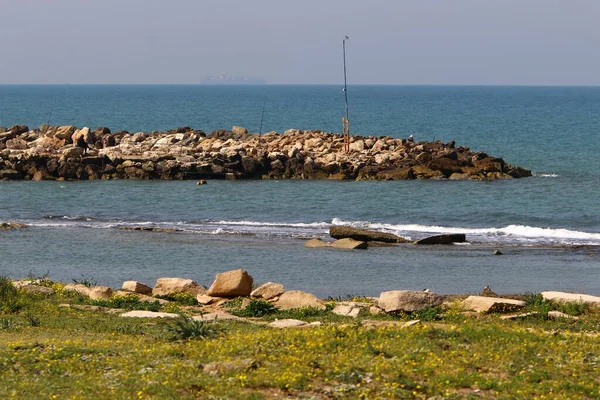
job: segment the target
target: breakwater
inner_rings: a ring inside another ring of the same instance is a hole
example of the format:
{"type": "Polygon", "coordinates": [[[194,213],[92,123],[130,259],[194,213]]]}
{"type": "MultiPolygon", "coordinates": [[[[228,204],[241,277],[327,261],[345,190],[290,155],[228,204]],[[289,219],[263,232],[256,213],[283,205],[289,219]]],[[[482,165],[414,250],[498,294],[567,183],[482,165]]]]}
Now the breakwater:
{"type": "Polygon", "coordinates": [[[30,130],[27,126],[19,125],[9,128],[0,128],[0,180],[45,180],[150,179],[178,180],[189,179],[326,179],[349,180],[405,180],[414,179],[489,180],[519,178],[531,176],[530,170],[506,163],[503,159],[457,145],[452,141],[415,142],[411,138],[373,137],[352,136],[349,151],[344,151],[344,137],[335,133],[290,129],[281,134],[270,132],[262,135],[249,133],[245,128],[235,126],[230,130],[218,130],[208,133],[187,127],[179,128],[165,132],[111,132],[109,128],[102,127],[92,130],[86,127],[42,125],[39,129],[30,130]]]}

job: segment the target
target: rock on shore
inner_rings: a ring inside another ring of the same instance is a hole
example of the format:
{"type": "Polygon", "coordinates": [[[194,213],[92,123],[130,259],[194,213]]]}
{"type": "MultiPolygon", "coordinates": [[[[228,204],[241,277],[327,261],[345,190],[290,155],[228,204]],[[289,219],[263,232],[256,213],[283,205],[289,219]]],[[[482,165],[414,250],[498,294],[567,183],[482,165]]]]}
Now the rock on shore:
{"type": "Polygon", "coordinates": [[[349,153],[344,152],[343,138],[340,134],[290,129],[281,134],[271,132],[263,135],[248,134],[246,129],[237,127],[233,130],[217,130],[207,135],[203,131],[185,127],[163,132],[144,132],[130,133],[126,131],[111,133],[110,129],[103,127],[92,130],[86,127],[44,125],[31,131],[27,126],[18,125],[7,129],[0,127],[0,180],[32,180],[159,179],[173,180],[210,178],[215,179],[342,179],[360,180],[463,179],[486,180],[517,178],[531,176],[531,172],[524,168],[509,165],[505,161],[482,152],[473,152],[467,147],[457,147],[454,142],[418,142],[401,138],[352,136],[349,153]]]}

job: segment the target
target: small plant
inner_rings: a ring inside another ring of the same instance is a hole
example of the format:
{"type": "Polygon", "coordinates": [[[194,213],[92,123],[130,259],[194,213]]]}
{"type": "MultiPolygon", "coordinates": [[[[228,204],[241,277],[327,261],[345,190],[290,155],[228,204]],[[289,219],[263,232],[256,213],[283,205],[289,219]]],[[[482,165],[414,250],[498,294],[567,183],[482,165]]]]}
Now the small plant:
{"type": "Polygon", "coordinates": [[[181,292],[175,294],[171,297],[172,301],[179,303],[180,305],[191,306],[195,306],[199,304],[195,296],[190,293],[186,292],[181,292]]]}
{"type": "Polygon", "coordinates": [[[134,294],[130,294],[120,297],[115,297],[105,300],[94,300],[89,302],[90,304],[103,307],[112,308],[117,308],[131,310],[135,310],[158,311],[162,308],[158,301],[148,302],[144,301],[140,301],[138,297],[134,294]]]}
{"type": "Polygon", "coordinates": [[[559,303],[557,306],[557,309],[562,312],[566,314],[574,316],[578,316],[586,313],[589,309],[589,304],[582,302],[567,302],[563,303],[559,303]]]}
{"type": "Polygon", "coordinates": [[[273,314],[277,312],[277,310],[273,304],[269,302],[260,300],[255,300],[253,299],[244,309],[231,312],[235,315],[242,317],[257,317],[259,318],[264,316],[273,314]]]}
{"type": "Polygon", "coordinates": [[[415,311],[410,314],[411,318],[426,321],[431,321],[439,319],[439,315],[443,313],[440,307],[427,307],[420,310],[415,311]]]}
{"type": "Polygon", "coordinates": [[[38,316],[31,314],[26,314],[26,319],[30,326],[35,327],[39,327],[41,324],[41,320],[38,316]]]}
{"type": "Polygon", "coordinates": [[[94,278],[90,277],[90,278],[87,277],[83,274],[81,274],[81,279],[74,279],[73,277],[72,281],[76,284],[81,284],[87,287],[92,287],[97,286],[97,282],[94,278]]]}
{"type": "Polygon", "coordinates": [[[536,308],[542,306],[546,301],[540,293],[537,293],[527,292],[524,299],[526,306],[532,308],[536,308]]]}
{"type": "Polygon", "coordinates": [[[19,311],[23,308],[23,304],[21,296],[19,292],[12,282],[8,277],[4,276],[0,276],[0,312],[9,313],[15,313],[19,311]]]}
{"type": "Polygon", "coordinates": [[[8,318],[0,318],[0,329],[3,330],[8,330],[14,327],[14,321],[8,318]]]}
{"type": "Polygon", "coordinates": [[[30,281],[36,284],[37,285],[47,287],[52,287],[54,283],[49,277],[49,271],[48,269],[44,275],[38,276],[31,270],[30,271],[27,276],[22,280],[26,281],[30,281]]]}
{"type": "Polygon", "coordinates": [[[178,317],[170,321],[165,322],[166,329],[171,335],[170,340],[206,339],[218,336],[218,330],[208,322],[200,320],[195,320],[180,313],[178,317]]]}

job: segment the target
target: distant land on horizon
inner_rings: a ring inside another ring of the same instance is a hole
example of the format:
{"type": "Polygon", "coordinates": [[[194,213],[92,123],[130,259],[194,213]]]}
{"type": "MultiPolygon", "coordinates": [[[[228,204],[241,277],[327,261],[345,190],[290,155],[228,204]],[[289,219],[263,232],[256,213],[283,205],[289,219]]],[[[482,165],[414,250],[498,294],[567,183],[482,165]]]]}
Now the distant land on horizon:
{"type": "Polygon", "coordinates": [[[268,83],[264,78],[251,77],[243,76],[233,76],[223,73],[216,76],[206,76],[201,82],[201,84],[215,84],[220,85],[235,84],[244,84],[263,85],[268,83]]]}

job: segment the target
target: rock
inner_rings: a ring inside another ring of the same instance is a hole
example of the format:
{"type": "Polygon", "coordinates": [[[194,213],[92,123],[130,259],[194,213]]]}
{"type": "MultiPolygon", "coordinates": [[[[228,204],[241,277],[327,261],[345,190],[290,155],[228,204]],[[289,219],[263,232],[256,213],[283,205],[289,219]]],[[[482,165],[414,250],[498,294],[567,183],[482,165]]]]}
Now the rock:
{"type": "Polygon", "coordinates": [[[317,238],[314,238],[309,240],[305,243],[305,247],[310,248],[321,248],[330,247],[332,243],[329,243],[317,238]]]}
{"type": "Polygon", "coordinates": [[[79,158],[80,159],[82,158],[85,151],[85,149],[80,147],[71,147],[66,149],[65,149],[62,154],[63,154],[63,158],[66,160],[75,159],[79,158]]]}
{"type": "Polygon", "coordinates": [[[285,292],[280,295],[278,300],[274,303],[277,308],[282,309],[291,309],[311,307],[312,308],[317,308],[323,310],[325,309],[323,302],[315,296],[313,294],[297,290],[294,290],[285,292]]]}
{"type": "Polygon", "coordinates": [[[190,279],[176,278],[158,278],[156,284],[152,291],[153,296],[172,296],[178,293],[189,293],[195,296],[204,292],[204,289],[199,286],[196,282],[190,279]]]}
{"type": "Polygon", "coordinates": [[[524,301],[510,299],[497,297],[470,296],[462,302],[463,308],[482,313],[490,313],[509,312],[518,310],[526,306],[524,301]]]}
{"type": "Polygon", "coordinates": [[[243,318],[241,318],[225,312],[218,312],[216,313],[210,313],[199,315],[192,317],[193,320],[210,321],[214,322],[224,320],[230,320],[243,321],[243,318]]]}
{"type": "Polygon", "coordinates": [[[359,241],[374,241],[392,243],[403,243],[408,242],[406,239],[393,234],[369,230],[356,228],[348,226],[332,226],[330,229],[330,236],[336,239],[350,238],[359,241]]]}
{"type": "Polygon", "coordinates": [[[380,315],[385,313],[385,311],[380,308],[375,306],[371,306],[369,309],[369,313],[372,315],[380,315]]]}
{"type": "Polygon", "coordinates": [[[208,296],[221,297],[226,297],[249,296],[252,290],[253,278],[248,273],[248,272],[242,269],[233,270],[217,274],[216,279],[207,291],[208,296]]]}
{"type": "Polygon", "coordinates": [[[106,286],[96,286],[91,288],[90,287],[89,293],[88,295],[91,300],[106,300],[111,298],[113,294],[113,292],[111,288],[106,286]]]}
{"type": "Polygon", "coordinates": [[[340,249],[367,249],[368,247],[368,243],[366,242],[359,241],[349,238],[343,238],[345,239],[340,239],[336,240],[332,243],[331,243],[330,247],[340,249]]]}
{"type": "Polygon", "coordinates": [[[443,235],[439,235],[433,236],[423,239],[416,241],[415,244],[420,245],[431,245],[446,244],[461,243],[466,242],[466,234],[445,234],[443,235]]]}
{"type": "Polygon", "coordinates": [[[259,287],[252,291],[250,295],[251,297],[260,298],[267,300],[271,299],[284,293],[284,286],[281,284],[271,282],[267,282],[259,287]]]}
{"type": "Polygon", "coordinates": [[[133,310],[120,315],[120,317],[131,318],[176,318],[180,315],[173,313],[155,312],[149,311],[137,310],[133,310]]]}
{"type": "Polygon", "coordinates": [[[51,295],[55,293],[54,289],[47,287],[34,284],[29,284],[31,285],[25,285],[21,287],[22,290],[28,292],[28,293],[32,293],[44,295],[51,295]]]}
{"type": "Polygon", "coordinates": [[[503,255],[503,253],[499,250],[495,250],[493,253],[493,255],[503,255]]]}
{"type": "Polygon", "coordinates": [[[562,292],[554,291],[547,291],[540,293],[545,300],[549,300],[559,302],[578,302],[596,305],[600,305],[600,297],[593,296],[584,294],[579,294],[562,292]]]}
{"type": "Polygon", "coordinates": [[[2,222],[4,223],[0,223],[0,230],[6,230],[22,228],[26,228],[28,226],[26,225],[21,223],[13,222],[2,222]]]}
{"type": "Polygon", "coordinates": [[[539,313],[537,312],[530,312],[528,313],[514,314],[501,316],[500,319],[505,320],[516,320],[528,318],[530,317],[539,315],[539,313]]]}
{"type": "Polygon", "coordinates": [[[347,316],[355,318],[357,318],[359,313],[360,313],[360,307],[354,305],[348,304],[338,304],[333,308],[332,313],[343,316],[347,316]]]}
{"type": "Polygon", "coordinates": [[[4,169],[0,170],[0,180],[19,180],[24,179],[24,175],[22,172],[12,169],[4,169]]]}
{"type": "Polygon", "coordinates": [[[432,307],[441,305],[443,301],[442,297],[434,293],[429,292],[405,290],[395,290],[381,293],[377,302],[377,306],[387,312],[394,312],[398,311],[409,312],[418,311],[428,307],[432,307]]]}
{"type": "Polygon", "coordinates": [[[74,126],[61,126],[57,128],[55,134],[54,132],[54,137],[58,138],[59,139],[71,139],[71,138],[77,128],[74,126]]]}
{"type": "Polygon", "coordinates": [[[137,281],[125,281],[122,286],[122,289],[125,290],[132,292],[141,294],[145,294],[147,295],[152,293],[152,288],[144,284],[137,281]]]}
{"type": "Polygon", "coordinates": [[[548,313],[548,317],[552,319],[562,318],[575,320],[579,320],[579,318],[575,316],[573,316],[563,313],[559,311],[549,311],[548,313]]]}
{"type": "Polygon", "coordinates": [[[90,288],[82,284],[78,284],[72,283],[73,284],[68,284],[63,287],[62,291],[67,292],[71,291],[76,292],[89,297],[90,292],[90,288]]]}
{"type": "Polygon", "coordinates": [[[485,286],[483,290],[479,293],[479,296],[490,297],[499,297],[496,293],[491,290],[489,286],[485,286]]]}
{"type": "Polygon", "coordinates": [[[199,294],[196,296],[196,300],[201,304],[206,305],[213,303],[215,300],[215,298],[204,294],[199,294]]]}
{"type": "Polygon", "coordinates": [[[232,133],[236,135],[244,135],[248,134],[248,130],[246,128],[238,126],[233,126],[232,129],[232,133]]]}
{"type": "Polygon", "coordinates": [[[269,326],[277,328],[284,328],[299,327],[308,326],[307,322],[299,320],[293,319],[284,319],[280,320],[277,320],[270,323],[269,322],[269,326]]]}

